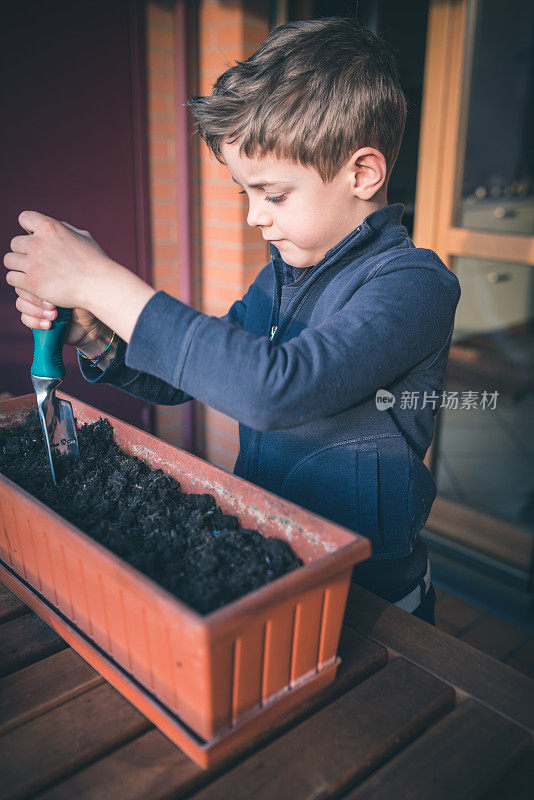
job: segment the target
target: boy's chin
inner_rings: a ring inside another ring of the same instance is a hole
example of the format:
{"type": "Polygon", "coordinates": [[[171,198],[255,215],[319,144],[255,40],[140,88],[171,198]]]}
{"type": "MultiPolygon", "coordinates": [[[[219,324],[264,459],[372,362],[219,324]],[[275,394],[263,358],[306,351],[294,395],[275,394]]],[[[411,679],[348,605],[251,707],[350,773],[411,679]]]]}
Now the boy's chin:
{"type": "Polygon", "coordinates": [[[313,266],[316,262],[311,260],[310,257],[303,253],[299,254],[294,252],[294,248],[290,247],[284,247],[285,243],[281,243],[280,246],[276,245],[285,263],[294,268],[307,268],[313,266]]]}

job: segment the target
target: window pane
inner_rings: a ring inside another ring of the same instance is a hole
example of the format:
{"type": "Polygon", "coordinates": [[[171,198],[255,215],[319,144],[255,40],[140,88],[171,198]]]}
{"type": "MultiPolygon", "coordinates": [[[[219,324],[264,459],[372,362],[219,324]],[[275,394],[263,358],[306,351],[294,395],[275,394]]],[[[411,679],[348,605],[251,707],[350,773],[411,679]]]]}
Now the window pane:
{"type": "Polygon", "coordinates": [[[456,224],[467,228],[529,235],[534,233],[534,5],[531,0],[478,0],[472,56],[466,147],[461,197],[456,224]]]}
{"type": "Polygon", "coordinates": [[[438,489],[441,496],[534,531],[534,266],[461,257],[456,259],[455,270],[463,292],[458,307],[440,413],[436,469],[438,489]]]}

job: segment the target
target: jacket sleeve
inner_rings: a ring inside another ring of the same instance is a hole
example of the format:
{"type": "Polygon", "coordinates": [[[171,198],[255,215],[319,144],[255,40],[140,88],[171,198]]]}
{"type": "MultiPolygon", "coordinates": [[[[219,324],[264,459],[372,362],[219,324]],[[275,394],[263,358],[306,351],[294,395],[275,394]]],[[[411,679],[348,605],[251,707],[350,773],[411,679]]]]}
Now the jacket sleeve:
{"type": "MultiPolygon", "coordinates": [[[[88,381],[94,383],[106,383],[122,390],[133,396],[152,403],[166,405],[176,405],[190,400],[194,397],[175,387],[163,379],[145,371],[128,367],[125,362],[127,347],[125,341],[119,338],[116,349],[115,355],[104,371],[93,365],[78,354],[78,361],[83,377],[88,381]]],[[[242,328],[244,324],[247,306],[246,301],[250,289],[241,300],[235,301],[226,315],[219,319],[227,324],[242,328]]],[[[175,350],[180,349],[174,344],[175,350]]]]}
{"type": "Polygon", "coordinates": [[[407,267],[373,277],[356,290],[346,304],[318,326],[306,328],[287,343],[272,344],[267,336],[258,337],[233,325],[227,320],[204,315],[162,292],[155,293],[141,312],[126,352],[126,363],[131,367],[152,372],[170,384],[248,426],[258,430],[275,430],[298,426],[321,416],[337,413],[371,396],[442,348],[452,333],[455,311],[460,293],[458,281],[452,273],[443,274],[426,267],[407,267]]]}

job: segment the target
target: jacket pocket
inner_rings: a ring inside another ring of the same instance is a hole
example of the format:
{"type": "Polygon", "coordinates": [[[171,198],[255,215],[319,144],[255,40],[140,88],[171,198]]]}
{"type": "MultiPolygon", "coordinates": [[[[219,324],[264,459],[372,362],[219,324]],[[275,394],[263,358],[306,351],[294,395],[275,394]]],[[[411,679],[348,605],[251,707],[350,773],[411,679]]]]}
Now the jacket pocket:
{"type": "Polygon", "coordinates": [[[359,450],[357,454],[357,480],[356,493],[357,521],[356,530],[371,540],[373,555],[376,559],[401,557],[411,552],[414,546],[410,536],[409,517],[410,465],[407,445],[403,437],[391,437],[375,449],[359,450]]]}
{"type": "Polygon", "coordinates": [[[368,442],[340,443],[311,454],[296,464],[291,470],[277,493],[291,501],[361,534],[371,541],[373,556],[385,558],[401,556],[410,552],[412,548],[409,531],[408,496],[410,485],[410,468],[407,443],[401,435],[368,442]]]}
{"type": "Polygon", "coordinates": [[[278,493],[287,499],[335,522],[349,528],[354,529],[356,520],[354,499],[356,490],[356,456],[353,448],[343,444],[331,446],[310,454],[295,464],[283,482],[278,493]]]}

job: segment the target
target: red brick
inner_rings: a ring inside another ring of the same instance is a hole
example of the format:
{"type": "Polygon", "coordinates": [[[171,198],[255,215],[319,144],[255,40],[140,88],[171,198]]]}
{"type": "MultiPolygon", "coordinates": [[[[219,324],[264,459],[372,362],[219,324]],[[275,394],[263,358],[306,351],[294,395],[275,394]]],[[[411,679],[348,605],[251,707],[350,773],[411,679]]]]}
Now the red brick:
{"type": "Polygon", "coordinates": [[[239,268],[242,268],[244,263],[244,255],[241,248],[231,248],[233,249],[203,243],[202,250],[202,258],[207,260],[209,259],[212,263],[216,263],[232,265],[239,268]]]}
{"type": "Polygon", "coordinates": [[[233,188],[237,194],[239,190],[238,186],[233,181],[226,165],[218,162],[214,156],[206,149],[203,153],[203,157],[201,161],[200,176],[203,181],[212,181],[211,185],[222,185],[233,188]]]}
{"type": "Polygon", "coordinates": [[[172,114],[172,103],[170,98],[149,93],[148,99],[149,111],[149,115],[169,115],[172,114]]]}
{"type": "Polygon", "coordinates": [[[206,455],[207,460],[214,465],[232,474],[235,461],[236,461],[237,451],[232,451],[226,448],[221,448],[218,444],[207,442],[206,455]]]}
{"type": "Polygon", "coordinates": [[[224,52],[221,51],[201,54],[199,68],[200,72],[201,84],[203,93],[209,92],[216,78],[234,64],[236,60],[241,60],[242,53],[240,51],[236,52],[232,49],[228,49],[224,52]]]}
{"type": "Polygon", "coordinates": [[[174,37],[173,30],[167,30],[158,27],[149,29],[149,39],[150,47],[156,47],[165,50],[173,51],[174,45],[174,37]]]}
{"type": "Polygon", "coordinates": [[[243,4],[238,0],[230,0],[230,2],[221,2],[221,0],[206,0],[201,5],[200,17],[199,21],[201,28],[212,23],[217,23],[236,24],[243,19],[243,4]]]}
{"type": "Polygon", "coordinates": [[[202,280],[204,283],[216,281],[222,281],[228,283],[232,283],[238,286],[243,286],[245,278],[243,270],[241,268],[230,265],[217,264],[202,262],[201,269],[202,280]]]}
{"type": "Polygon", "coordinates": [[[159,222],[166,220],[175,221],[178,215],[178,208],[177,203],[165,203],[157,202],[153,207],[156,217],[159,222]]]}
{"type": "Polygon", "coordinates": [[[167,159],[168,157],[167,141],[159,139],[151,139],[149,143],[149,148],[150,158],[155,159],[167,159]]]}
{"type": "Polygon", "coordinates": [[[155,71],[165,73],[167,69],[166,54],[163,52],[149,49],[148,53],[147,64],[149,73],[155,71]]]}
{"type": "Polygon", "coordinates": [[[216,457],[224,459],[224,463],[232,468],[239,450],[239,446],[237,441],[233,443],[226,440],[221,440],[214,434],[210,432],[210,433],[206,435],[206,448],[209,454],[209,458],[217,456],[216,457]]]}
{"type": "Polygon", "coordinates": [[[245,236],[246,232],[242,223],[235,226],[232,225],[222,226],[211,223],[205,225],[205,239],[211,244],[217,243],[234,245],[239,247],[243,245],[245,241],[245,236]]]}
{"type": "Polygon", "coordinates": [[[163,288],[170,294],[174,294],[170,290],[170,288],[177,288],[177,282],[179,275],[179,269],[177,264],[158,263],[156,259],[153,259],[152,270],[152,281],[157,288],[163,288]]]}
{"type": "Polygon", "coordinates": [[[176,131],[176,125],[174,117],[167,119],[154,119],[149,121],[149,132],[150,136],[167,137],[174,138],[176,131]]]}
{"type": "Polygon", "coordinates": [[[175,54],[171,53],[165,56],[166,72],[169,75],[174,75],[174,55],[175,54]]]}
{"type": "Polygon", "coordinates": [[[162,94],[162,95],[167,94],[171,102],[173,102],[174,96],[174,89],[175,85],[173,75],[161,74],[158,72],[149,72],[148,79],[148,88],[149,92],[156,92],[162,94]]]}
{"type": "Polygon", "coordinates": [[[174,186],[170,183],[160,182],[153,182],[151,185],[150,192],[152,199],[172,199],[174,186]]]}
{"type": "Polygon", "coordinates": [[[178,234],[178,225],[170,223],[160,223],[158,222],[153,225],[152,234],[153,241],[163,242],[176,241],[178,234]]]}
{"type": "Polygon", "coordinates": [[[222,287],[213,287],[208,284],[205,286],[207,298],[208,296],[215,297],[219,303],[226,304],[228,310],[234,301],[241,298],[241,295],[238,290],[222,287]]]}
{"type": "Polygon", "coordinates": [[[177,263],[178,253],[178,248],[176,243],[161,244],[155,240],[153,248],[154,260],[160,263],[168,264],[172,265],[177,263]]]}
{"type": "Polygon", "coordinates": [[[205,410],[206,426],[212,430],[216,430],[224,432],[231,438],[235,438],[238,433],[238,424],[237,420],[222,414],[207,406],[205,410]]]}
{"type": "Polygon", "coordinates": [[[176,178],[176,165],[174,160],[166,160],[168,161],[155,162],[153,161],[150,165],[150,175],[152,180],[156,179],[165,178],[167,179],[176,178]]]}
{"type": "Polygon", "coordinates": [[[181,420],[180,406],[172,407],[174,406],[157,406],[156,409],[159,420],[163,423],[169,426],[181,420]]]}
{"type": "Polygon", "coordinates": [[[228,461],[232,460],[232,467],[236,459],[239,448],[238,436],[230,438],[210,430],[211,431],[206,431],[206,440],[209,444],[211,450],[219,453],[224,457],[225,455],[228,461]]]}
{"type": "Polygon", "coordinates": [[[210,203],[204,203],[204,213],[203,217],[204,223],[216,226],[218,222],[230,222],[238,226],[246,224],[246,210],[244,205],[240,200],[236,205],[232,206],[227,203],[222,204],[217,202],[212,203],[210,200],[210,203]]]}
{"type": "Polygon", "coordinates": [[[243,25],[239,25],[217,26],[214,30],[215,36],[214,41],[226,50],[230,47],[233,51],[242,50],[244,34],[243,25]]]}
{"type": "Polygon", "coordinates": [[[153,283],[154,287],[162,290],[171,296],[181,300],[181,294],[179,286],[179,279],[178,268],[174,266],[174,276],[171,278],[153,279],[153,283]]]}

